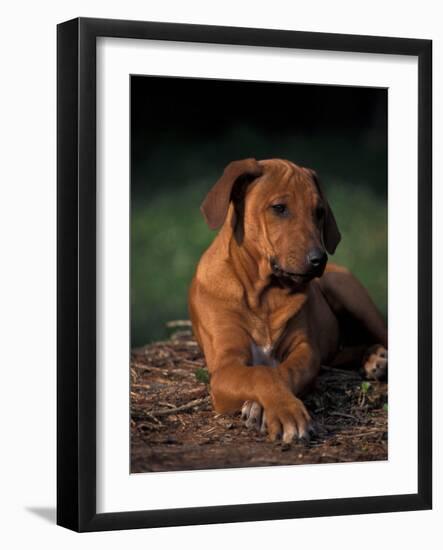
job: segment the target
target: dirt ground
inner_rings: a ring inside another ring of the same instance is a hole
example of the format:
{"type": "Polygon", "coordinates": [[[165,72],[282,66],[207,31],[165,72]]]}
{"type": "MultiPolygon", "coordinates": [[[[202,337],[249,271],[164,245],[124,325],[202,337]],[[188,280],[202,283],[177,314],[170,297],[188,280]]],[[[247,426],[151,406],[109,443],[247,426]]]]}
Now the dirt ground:
{"type": "Polygon", "coordinates": [[[244,426],[239,413],[235,415],[219,415],[214,413],[209,396],[208,376],[203,356],[186,322],[173,322],[173,326],[178,328],[168,341],[154,343],[133,351],[131,358],[131,473],[240,467],[386,460],[388,456],[387,425],[387,384],[379,382],[365,383],[357,372],[322,367],[315,390],[304,400],[318,427],[318,435],[308,443],[297,442],[289,446],[268,441],[266,436],[244,426]]]}

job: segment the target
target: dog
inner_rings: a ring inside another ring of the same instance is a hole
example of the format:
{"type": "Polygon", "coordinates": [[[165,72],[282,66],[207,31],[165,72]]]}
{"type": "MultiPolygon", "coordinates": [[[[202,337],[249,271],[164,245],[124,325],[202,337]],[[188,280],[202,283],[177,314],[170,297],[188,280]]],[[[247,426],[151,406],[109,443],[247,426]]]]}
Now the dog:
{"type": "Polygon", "coordinates": [[[338,365],[359,363],[366,378],[379,380],[387,376],[387,329],[383,318],[364,287],[346,268],[328,262],[328,253],[333,254],[341,239],[336,220],[315,172],[286,160],[277,159],[265,160],[247,159],[231,162],[203,201],[201,210],[209,228],[220,230],[199,261],[189,291],[189,311],[194,334],[204,354],[210,375],[210,391],[215,412],[232,413],[240,411],[248,427],[255,426],[275,441],[279,437],[287,444],[296,439],[308,439],[315,431],[314,424],[301,398],[311,387],[323,364],[338,365]]]}

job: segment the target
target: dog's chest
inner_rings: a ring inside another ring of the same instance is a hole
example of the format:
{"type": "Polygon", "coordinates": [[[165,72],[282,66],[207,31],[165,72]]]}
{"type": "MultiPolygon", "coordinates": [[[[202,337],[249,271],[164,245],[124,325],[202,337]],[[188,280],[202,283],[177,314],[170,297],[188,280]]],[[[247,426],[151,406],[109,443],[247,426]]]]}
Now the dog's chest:
{"type": "Polygon", "coordinates": [[[270,330],[269,323],[264,321],[263,319],[255,319],[250,331],[251,337],[250,352],[251,350],[251,365],[265,365],[274,367],[278,364],[274,354],[276,342],[279,335],[270,330]]]}
{"type": "MultiPolygon", "coordinates": [[[[295,299],[286,296],[283,303],[269,300],[260,311],[256,311],[250,316],[251,352],[251,363],[254,365],[264,365],[275,367],[279,364],[280,343],[287,333],[288,329],[288,324],[301,309],[302,301],[299,299],[295,299]]],[[[271,294],[270,298],[274,298],[271,294]]]]}
{"type": "Polygon", "coordinates": [[[278,363],[277,359],[273,355],[273,348],[271,345],[261,346],[257,345],[254,341],[251,343],[252,365],[264,365],[272,367],[277,367],[278,363]]]}
{"type": "Polygon", "coordinates": [[[284,330],[284,327],[279,327],[279,330],[272,330],[271,324],[268,318],[265,322],[263,319],[256,319],[251,335],[252,339],[251,344],[251,361],[252,365],[265,365],[275,367],[278,365],[278,361],[276,357],[278,342],[284,330]]]}

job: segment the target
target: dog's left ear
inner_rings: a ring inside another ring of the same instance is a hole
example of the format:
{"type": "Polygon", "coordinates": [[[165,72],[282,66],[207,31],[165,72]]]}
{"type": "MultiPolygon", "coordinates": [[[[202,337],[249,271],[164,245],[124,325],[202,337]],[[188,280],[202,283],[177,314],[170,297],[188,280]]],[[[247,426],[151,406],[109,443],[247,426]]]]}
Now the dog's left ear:
{"type": "Polygon", "coordinates": [[[323,239],[325,247],[328,253],[333,254],[341,239],[341,235],[337,225],[336,220],[319,181],[319,178],[314,170],[308,169],[309,173],[313,179],[324,204],[325,208],[325,213],[323,229],[323,239]]]}
{"type": "Polygon", "coordinates": [[[206,222],[211,229],[217,229],[224,223],[235,184],[240,180],[252,180],[263,174],[263,169],[255,159],[251,158],[242,160],[234,161],[227,165],[222,176],[211,189],[205,198],[200,208],[206,222]]]}

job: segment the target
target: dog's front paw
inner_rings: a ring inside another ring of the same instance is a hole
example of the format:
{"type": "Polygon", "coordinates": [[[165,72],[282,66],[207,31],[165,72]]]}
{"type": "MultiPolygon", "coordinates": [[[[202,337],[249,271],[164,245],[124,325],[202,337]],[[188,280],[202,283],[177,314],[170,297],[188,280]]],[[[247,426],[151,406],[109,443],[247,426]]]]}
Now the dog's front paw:
{"type": "Polygon", "coordinates": [[[253,401],[246,401],[243,406],[241,413],[241,417],[245,424],[248,429],[255,429],[260,430],[263,434],[266,430],[266,416],[262,406],[258,403],[253,401]]]}
{"type": "Polygon", "coordinates": [[[383,345],[375,345],[369,349],[363,361],[363,373],[366,378],[372,380],[384,380],[387,378],[388,362],[388,351],[383,345]]]}
{"type": "Polygon", "coordinates": [[[287,444],[291,443],[295,439],[299,439],[307,441],[310,439],[311,435],[315,433],[314,425],[302,401],[292,395],[290,398],[279,400],[276,404],[265,405],[266,411],[266,423],[270,439],[273,441],[280,438],[287,444]]]}

